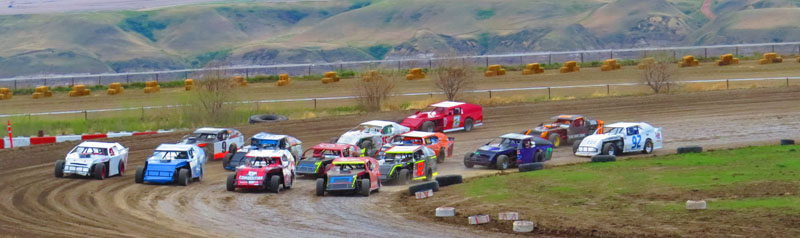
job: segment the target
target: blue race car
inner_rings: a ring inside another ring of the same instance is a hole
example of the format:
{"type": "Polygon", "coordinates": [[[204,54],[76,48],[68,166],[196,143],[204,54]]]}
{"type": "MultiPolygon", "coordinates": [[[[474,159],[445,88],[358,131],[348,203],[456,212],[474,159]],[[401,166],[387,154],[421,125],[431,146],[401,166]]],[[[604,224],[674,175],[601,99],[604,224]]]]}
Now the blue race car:
{"type": "Polygon", "coordinates": [[[146,161],[144,167],[138,167],[136,171],[135,182],[140,183],[146,182],[163,184],[175,182],[184,187],[194,180],[201,181],[204,173],[203,167],[207,159],[205,152],[199,147],[195,145],[183,144],[162,144],[156,148],[155,152],[146,161]]]}
{"type": "Polygon", "coordinates": [[[509,133],[499,137],[500,141],[498,144],[491,144],[496,138],[480,148],[474,153],[466,153],[464,159],[464,164],[467,168],[471,168],[475,165],[481,165],[501,170],[527,163],[542,162],[549,160],[552,156],[553,144],[548,140],[538,137],[513,133],[509,133]]]}

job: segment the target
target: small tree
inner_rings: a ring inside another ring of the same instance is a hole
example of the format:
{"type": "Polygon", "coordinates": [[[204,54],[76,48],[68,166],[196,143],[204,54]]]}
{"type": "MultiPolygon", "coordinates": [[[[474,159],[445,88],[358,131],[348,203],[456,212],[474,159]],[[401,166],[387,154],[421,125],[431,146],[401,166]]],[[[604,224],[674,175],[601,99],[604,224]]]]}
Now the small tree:
{"type": "Polygon", "coordinates": [[[199,81],[196,81],[197,87],[189,95],[188,107],[184,108],[184,113],[193,123],[214,124],[226,123],[234,114],[233,106],[230,102],[235,101],[234,94],[231,92],[234,87],[232,79],[226,76],[224,71],[220,70],[212,70],[204,72],[199,81]]]}
{"type": "Polygon", "coordinates": [[[654,61],[648,64],[642,65],[642,81],[656,93],[659,93],[668,88],[673,81],[677,74],[676,65],[670,61],[668,57],[654,57],[654,61]]]}
{"type": "Polygon", "coordinates": [[[452,101],[459,97],[459,94],[473,85],[474,70],[473,67],[461,59],[448,57],[449,59],[438,60],[437,74],[438,78],[434,80],[435,86],[441,90],[448,100],[452,101]]]}
{"type": "Polygon", "coordinates": [[[390,77],[386,77],[382,72],[373,71],[363,75],[355,84],[355,92],[358,97],[359,102],[367,111],[376,111],[380,110],[382,104],[392,93],[395,87],[395,81],[390,77]]]}

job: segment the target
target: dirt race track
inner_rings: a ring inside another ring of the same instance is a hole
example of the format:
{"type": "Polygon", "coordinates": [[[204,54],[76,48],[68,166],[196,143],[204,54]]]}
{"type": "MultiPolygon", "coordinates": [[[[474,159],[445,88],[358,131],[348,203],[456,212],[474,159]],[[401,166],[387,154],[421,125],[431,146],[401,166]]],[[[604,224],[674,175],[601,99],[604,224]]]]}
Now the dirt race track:
{"type": "MultiPolygon", "coordinates": [[[[351,237],[373,235],[380,237],[474,237],[483,236],[500,237],[509,235],[469,230],[464,227],[434,224],[427,219],[413,220],[393,209],[392,196],[406,187],[385,187],[370,197],[316,197],[313,193],[314,186],[311,180],[299,180],[294,188],[276,194],[225,192],[224,180],[228,172],[221,169],[220,161],[210,161],[206,168],[207,174],[202,182],[185,187],[134,184],[133,172],[158,144],[178,141],[182,135],[177,133],[118,140],[131,148],[127,173],[121,177],[114,177],[101,181],[77,178],[53,178],[53,162],[61,158],[75,143],[65,143],[0,151],[0,237],[175,237],[180,236],[203,237],[244,237],[267,236],[316,237],[351,237]]],[[[553,115],[565,113],[583,113],[609,122],[622,121],[646,121],[663,128],[666,148],[656,154],[670,153],[678,146],[695,144],[710,148],[723,148],[754,144],[775,143],[782,138],[798,138],[800,134],[800,87],[787,88],[721,91],[687,94],[592,99],[498,106],[485,109],[485,126],[468,133],[452,133],[456,140],[456,155],[439,166],[439,174],[462,174],[472,176],[497,172],[483,168],[465,169],[460,161],[464,154],[502,133],[518,132],[545,121],[553,115]]],[[[397,120],[409,112],[393,112],[287,122],[263,126],[249,126],[240,128],[247,136],[262,131],[291,134],[303,140],[305,147],[324,141],[367,119],[397,120]]],[[[566,164],[589,160],[572,156],[569,148],[560,148],[548,164],[566,164]]]]}

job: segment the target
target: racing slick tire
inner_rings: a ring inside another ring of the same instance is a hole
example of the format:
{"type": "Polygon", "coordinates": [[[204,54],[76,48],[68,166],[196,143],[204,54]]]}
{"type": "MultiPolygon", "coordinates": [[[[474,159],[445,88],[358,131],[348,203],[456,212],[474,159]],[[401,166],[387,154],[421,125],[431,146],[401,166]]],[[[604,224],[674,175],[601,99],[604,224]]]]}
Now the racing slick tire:
{"type": "Polygon", "coordinates": [[[433,190],[435,192],[439,190],[439,186],[438,182],[434,181],[429,181],[431,182],[426,182],[419,184],[409,186],[409,195],[414,196],[416,192],[429,190],[433,190]]]}
{"type": "Polygon", "coordinates": [[[107,173],[106,172],[105,164],[103,163],[99,163],[94,165],[92,171],[93,172],[92,174],[95,178],[99,180],[103,180],[106,176],[107,173]]]}
{"type": "Polygon", "coordinates": [[[238,150],[238,148],[236,144],[231,143],[229,146],[228,151],[229,154],[235,154],[238,150]]]}
{"type": "Polygon", "coordinates": [[[457,184],[459,184],[463,182],[463,177],[460,175],[445,175],[441,176],[438,176],[434,179],[438,182],[439,186],[447,186],[457,184]]]}
{"type": "Polygon", "coordinates": [[[497,157],[496,162],[496,168],[501,171],[509,168],[509,160],[508,156],[505,155],[501,155],[497,157]]]}
{"type": "Polygon", "coordinates": [[[467,132],[473,131],[472,130],[474,126],[474,122],[472,118],[467,118],[464,122],[464,131],[467,132]]]}
{"type": "Polygon", "coordinates": [[[185,168],[181,168],[178,172],[178,185],[183,186],[187,186],[190,182],[191,178],[190,180],[189,170],[185,168]]]}
{"type": "Polygon", "coordinates": [[[324,196],[325,190],[325,179],[323,178],[318,178],[316,181],[316,195],[319,196],[324,196]]]}
{"type": "Polygon", "coordinates": [[[434,132],[435,126],[434,122],[430,121],[426,121],[421,125],[420,130],[426,132],[434,132]]]}
{"type": "Polygon", "coordinates": [[[554,145],[552,146],[556,148],[560,147],[562,142],[560,134],[556,133],[552,133],[548,138],[548,140],[554,145]]]}
{"type": "Polygon", "coordinates": [[[612,155],[596,155],[591,158],[591,162],[611,162],[616,161],[616,156],[612,155]]]}
{"type": "Polygon", "coordinates": [[[543,163],[529,163],[525,164],[522,164],[518,166],[519,173],[520,172],[527,172],[532,171],[541,170],[544,168],[543,163]]]}
{"type": "Polygon", "coordinates": [[[436,161],[438,163],[442,163],[444,162],[446,153],[444,148],[440,148],[439,152],[437,156],[436,161]]]}
{"type": "Polygon", "coordinates": [[[423,180],[427,181],[431,181],[433,178],[433,174],[432,169],[428,168],[425,173],[425,179],[423,180]]]}
{"type": "Polygon", "coordinates": [[[142,183],[144,182],[143,177],[144,179],[144,167],[140,167],[142,166],[138,167],[137,167],[135,175],[135,183],[142,183]]]}
{"type": "Polygon", "coordinates": [[[546,158],[545,157],[545,153],[547,152],[537,152],[535,156],[535,162],[544,162],[546,158]]]}
{"type": "Polygon", "coordinates": [[[582,141],[582,139],[578,139],[574,141],[572,146],[573,154],[577,153],[580,145],[582,141]]]}
{"type": "Polygon", "coordinates": [[[780,145],[794,145],[795,143],[795,141],[790,139],[783,139],[780,141],[780,145]]]}
{"type": "Polygon", "coordinates": [[[466,168],[473,168],[474,166],[474,165],[471,160],[471,159],[474,154],[472,153],[468,153],[464,155],[464,160],[463,162],[466,168]]]}
{"type": "Polygon", "coordinates": [[[677,153],[679,154],[690,153],[701,153],[703,150],[704,149],[700,146],[686,146],[682,147],[678,147],[677,149],[677,153]]]}
{"type": "Polygon", "coordinates": [[[249,123],[251,124],[262,123],[280,121],[284,121],[289,119],[286,116],[273,114],[259,114],[257,115],[252,115],[249,119],[249,123]]]}
{"type": "Polygon", "coordinates": [[[409,183],[410,177],[409,179],[410,174],[408,169],[407,169],[404,168],[399,171],[397,176],[396,179],[396,183],[394,184],[402,185],[406,185],[409,183]]]}
{"type": "Polygon", "coordinates": [[[225,157],[223,157],[223,159],[222,163],[223,169],[227,168],[230,164],[234,155],[233,153],[228,153],[230,154],[225,155],[225,157]]]}
{"type": "Polygon", "coordinates": [[[602,146],[601,156],[602,155],[616,155],[617,149],[615,145],[611,143],[607,143],[602,146]]]}
{"type": "Polygon", "coordinates": [[[203,178],[204,174],[204,171],[202,167],[200,170],[199,176],[198,174],[197,178],[192,179],[193,182],[201,182],[203,178]]]}
{"type": "Polygon", "coordinates": [[[58,178],[60,178],[64,176],[63,170],[65,166],[65,161],[63,160],[57,160],[55,164],[54,176],[58,178]]]}
{"type": "Polygon", "coordinates": [[[359,182],[359,193],[360,195],[368,197],[369,196],[371,191],[370,190],[371,186],[370,185],[370,180],[368,179],[361,179],[359,182]]]}
{"type": "Polygon", "coordinates": [[[651,140],[650,139],[646,139],[648,140],[646,141],[642,151],[643,154],[649,154],[653,152],[654,148],[654,146],[651,140]]]}
{"type": "Polygon", "coordinates": [[[235,182],[236,176],[235,172],[234,174],[230,174],[227,176],[226,185],[226,190],[229,191],[235,191],[236,185],[236,180],[235,182]]]}
{"type": "Polygon", "coordinates": [[[269,188],[267,188],[271,191],[269,192],[278,193],[280,192],[280,179],[281,181],[280,176],[276,175],[272,175],[269,180],[269,188]]]}

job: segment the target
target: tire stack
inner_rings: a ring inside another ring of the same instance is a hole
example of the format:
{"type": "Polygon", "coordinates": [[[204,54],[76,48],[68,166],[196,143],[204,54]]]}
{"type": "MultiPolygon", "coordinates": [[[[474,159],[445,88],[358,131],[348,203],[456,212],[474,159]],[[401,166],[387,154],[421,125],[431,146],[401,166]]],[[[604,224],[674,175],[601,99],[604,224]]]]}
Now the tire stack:
{"type": "Polygon", "coordinates": [[[108,95],[116,95],[121,93],[125,90],[124,89],[121,84],[122,83],[113,83],[111,84],[110,84],[108,89],[107,92],[108,95]]]}
{"type": "Polygon", "coordinates": [[[323,84],[326,84],[340,81],[340,79],[336,72],[332,71],[325,73],[323,78],[321,80],[323,84]]]}
{"type": "Polygon", "coordinates": [[[32,99],[36,99],[43,98],[52,97],[52,92],[48,86],[39,86],[37,87],[36,87],[34,92],[32,96],[34,98],[32,99]]]}
{"type": "Polygon", "coordinates": [[[13,91],[12,91],[7,88],[0,88],[0,100],[9,99],[11,99],[13,96],[13,91]]]}
{"type": "Polygon", "coordinates": [[[144,91],[146,94],[160,92],[160,86],[157,81],[147,81],[146,83],[145,81],[145,86],[144,91]]]}
{"type": "Polygon", "coordinates": [[[596,163],[601,162],[599,163],[606,162],[612,162],[616,161],[616,156],[612,155],[596,155],[591,158],[591,162],[596,163]]]}
{"type": "Polygon", "coordinates": [[[463,182],[463,177],[460,175],[446,175],[442,176],[438,176],[434,178],[438,184],[440,188],[441,187],[452,185],[459,184],[463,182]]]}
{"type": "Polygon", "coordinates": [[[288,74],[281,74],[279,75],[279,79],[277,82],[277,86],[288,86],[290,82],[290,79],[288,74]]]}
{"type": "Polygon", "coordinates": [[[190,91],[194,89],[194,80],[192,79],[187,79],[184,81],[185,87],[185,91],[190,91]]]}

